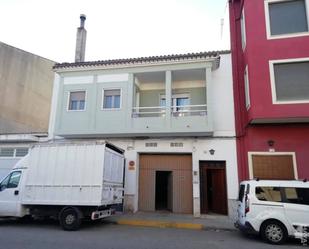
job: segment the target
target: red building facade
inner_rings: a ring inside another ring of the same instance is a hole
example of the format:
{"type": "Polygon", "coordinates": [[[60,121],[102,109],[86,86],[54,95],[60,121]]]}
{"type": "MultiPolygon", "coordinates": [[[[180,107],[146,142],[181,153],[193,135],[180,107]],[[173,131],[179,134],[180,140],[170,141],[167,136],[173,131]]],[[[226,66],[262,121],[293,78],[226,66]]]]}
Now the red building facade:
{"type": "Polygon", "coordinates": [[[235,110],[239,175],[240,180],[257,177],[267,179],[298,179],[309,178],[309,0],[230,0],[229,4],[234,88],[235,110]]]}

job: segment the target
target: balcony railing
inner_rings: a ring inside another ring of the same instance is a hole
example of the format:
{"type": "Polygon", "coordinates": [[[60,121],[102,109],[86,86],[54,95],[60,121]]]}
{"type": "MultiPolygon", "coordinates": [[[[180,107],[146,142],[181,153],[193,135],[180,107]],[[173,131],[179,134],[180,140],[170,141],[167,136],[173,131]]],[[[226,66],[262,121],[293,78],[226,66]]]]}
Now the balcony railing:
{"type": "Polygon", "coordinates": [[[205,104],[201,105],[192,105],[176,106],[172,106],[171,108],[171,112],[172,116],[176,117],[185,116],[206,116],[207,114],[207,105],[205,104]]]}
{"type": "Polygon", "coordinates": [[[142,117],[161,117],[165,116],[166,111],[166,107],[164,106],[162,107],[133,107],[133,111],[132,116],[133,118],[142,117]]]}
{"type": "MultiPolygon", "coordinates": [[[[171,106],[170,110],[171,112],[171,116],[175,117],[188,116],[206,116],[207,114],[207,106],[208,105],[205,104],[201,105],[187,105],[175,106],[171,106]]],[[[157,107],[159,106],[155,107],[133,107],[133,111],[132,116],[133,118],[144,117],[165,117],[167,108],[164,106],[157,107]]]]}

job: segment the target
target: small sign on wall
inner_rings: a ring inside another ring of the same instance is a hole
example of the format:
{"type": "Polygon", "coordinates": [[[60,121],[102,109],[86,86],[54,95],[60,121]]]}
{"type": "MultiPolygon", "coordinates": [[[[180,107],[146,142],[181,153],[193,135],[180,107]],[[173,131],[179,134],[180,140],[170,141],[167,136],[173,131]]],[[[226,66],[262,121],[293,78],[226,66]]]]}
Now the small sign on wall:
{"type": "Polygon", "coordinates": [[[128,169],[131,170],[135,170],[135,162],[133,161],[129,161],[129,165],[128,169]]]}

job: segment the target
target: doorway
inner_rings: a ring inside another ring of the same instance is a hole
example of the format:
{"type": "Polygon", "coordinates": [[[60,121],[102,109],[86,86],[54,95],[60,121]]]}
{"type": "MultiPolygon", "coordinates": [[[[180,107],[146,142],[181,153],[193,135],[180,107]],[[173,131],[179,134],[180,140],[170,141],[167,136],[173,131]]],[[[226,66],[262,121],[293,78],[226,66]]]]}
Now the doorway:
{"type": "Polygon", "coordinates": [[[173,210],[172,203],[173,200],[172,195],[173,191],[172,186],[173,186],[172,179],[172,171],[156,171],[155,190],[155,209],[158,210],[166,210],[171,211],[173,210]]]}
{"type": "Polygon", "coordinates": [[[214,213],[219,214],[227,215],[227,200],[226,177],[226,169],[224,161],[206,161],[204,162],[200,162],[200,193],[201,201],[200,199],[201,207],[201,213],[204,214],[214,213]]]}

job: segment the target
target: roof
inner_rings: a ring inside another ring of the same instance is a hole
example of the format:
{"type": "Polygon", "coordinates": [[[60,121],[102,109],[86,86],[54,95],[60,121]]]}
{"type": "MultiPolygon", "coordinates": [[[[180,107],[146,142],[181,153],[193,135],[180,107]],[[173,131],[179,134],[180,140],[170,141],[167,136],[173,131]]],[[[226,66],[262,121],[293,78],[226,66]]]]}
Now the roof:
{"type": "Polygon", "coordinates": [[[143,57],[133,58],[120,59],[104,60],[92,61],[82,62],[66,63],[68,62],[62,63],[58,63],[54,65],[53,69],[59,69],[79,67],[105,66],[115,66],[140,64],[147,63],[151,63],[168,62],[188,60],[201,59],[216,58],[223,54],[228,54],[231,52],[228,50],[223,50],[221,51],[213,51],[193,53],[181,54],[176,54],[156,56],[143,57]]]}

